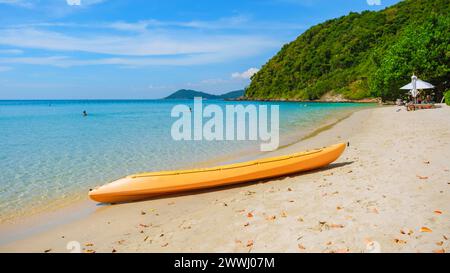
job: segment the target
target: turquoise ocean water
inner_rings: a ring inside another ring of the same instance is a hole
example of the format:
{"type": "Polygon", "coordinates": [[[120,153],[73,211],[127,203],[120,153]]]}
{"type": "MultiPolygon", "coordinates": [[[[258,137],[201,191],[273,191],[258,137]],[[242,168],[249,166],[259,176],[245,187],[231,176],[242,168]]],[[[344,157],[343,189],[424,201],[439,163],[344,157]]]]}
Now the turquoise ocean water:
{"type": "MultiPolygon", "coordinates": [[[[173,141],[170,134],[172,124],[176,119],[171,117],[170,113],[173,106],[180,103],[193,105],[193,101],[141,100],[93,100],[89,101],[0,101],[0,217],[2,223],[21,215],[26,215],[33,211],[45,211],[58,205],[85,198],[89,188],[138,172],[193,167],[203,162],[248,151],[258,151],[260,142],[238,141],[173,141]],[[89,113],[88,117],[81,116],[84,109],[89,113]]],[[[330,117],[337,118],[345,113],[368,105],[347,103],[238,102],[220,101],[205,101],[204,106],[211,102],[223,107],[227,104],[275,104],[280,106],[280,132],[281,142],[285,144],[294,140],[330,117]]]]}

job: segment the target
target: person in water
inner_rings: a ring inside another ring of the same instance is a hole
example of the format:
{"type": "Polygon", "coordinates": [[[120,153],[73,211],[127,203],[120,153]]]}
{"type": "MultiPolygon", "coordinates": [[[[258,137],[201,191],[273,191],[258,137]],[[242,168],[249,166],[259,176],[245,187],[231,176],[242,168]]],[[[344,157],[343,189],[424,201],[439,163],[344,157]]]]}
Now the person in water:
{"type": "Polygon", "coordinates": [[[82,114],[84,117],[88,116],[87,112],[86,111],[85,109],[82,114]]]}

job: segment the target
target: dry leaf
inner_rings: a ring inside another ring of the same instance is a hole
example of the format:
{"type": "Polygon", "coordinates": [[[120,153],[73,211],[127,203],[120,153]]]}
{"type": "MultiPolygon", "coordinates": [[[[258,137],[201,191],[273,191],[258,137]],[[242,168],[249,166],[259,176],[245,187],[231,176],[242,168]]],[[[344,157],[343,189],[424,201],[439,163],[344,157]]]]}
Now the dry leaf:
{"type": "Polygon", "coordinates": [[[164,243],[166,244],[161,245],[161,247],[167,247],[169,243],[164,243]]]}
{"type": "Polygon", "coordinates": [[[340,206],[337,206],[336,209],[338,210],[342,210],[344,208],[340,206]]]}
{"type": "Polygon", "coordinates": [[[252,247],[254,244],[253,240],[248,240],[247,244],[245,245],[248,247],[252,247]]]}
{"type": "Polygon", "coordinates": [[[116,253],[118,251],[116,249],[112,249],[112,253],[116,253]]]}
{"type": "Polygon", "coordinates": [[[293,190],[290,188],[288,188],[288,191],[291,192],[293,190]]]}
{"type": "Polygon", "coordinates": [[[430,161],[425,161],[422,163],[426,164],[430,164],[430,161]]]}
{"type": "Polygon", "coordinates": [[[394,239],[394,242],[398,244],[405,244],[408,243],[404,240],[398,239],[394,239]]]}
{"type": "Polygon", "coordinates": [[[443,234],[443,238],[446,240],[448,240],[448,237],[444,235],[443,234]]]}
{"type": "Polygon", "coordinates": [[[149,236],[147,236],[144,238],[144,242],[148,240],[149,236]]]}
{"type": "Polygon", "coordinates": [[[302,250],[303,250],[307,249],[301,244],[298,244],[298,248],[302,250]]]}
{"type": "Polygon", "coordinates": [[[146,215],[146,212],[145,211],[141,211],[141,215],[146,215]]]}
{"type": "Polygon", "coordinates": [[[281,213],[281,217],[287,217],[287,212],[286,211],[282,211],[281,213]]]}
{"type": "Polygon", "coordinates": [[[276,218],[276,216],[274,215],[272,216],[270,216],[266,217],[266,220],[275,220],[276,218]]]}
{"type": "Polygon", "coordinates": [[[94,244],[92,243],[86,243],[85,246],[87,247],[94,246],[94,244]]]}
{"type": "Polygon", "coordinates": [[[251,224],[247,222],[247,223],[244,224],[244,227],[247,227],[251,224]]]}
{"type": "Polygon", "coordinates": [[[252,218],[253,216],[253,215],[250,211],[247,215],[248,218],[252,218]]]}
{"type": "Polygon", "coordinates": [[[444,249],[439,249],[437,250],[433,250],[433,253],[439,253],[437,254],[442,253],[446,253],[444,249]]]}
{"type": "Polygon", "coordinates": [[[438,242],[437,241],[436,245],[441,246],[442,246],[444,242],[442,241],[438,242]]]}
{"type": "Polygon", "coordinates": [[[442,211],[438,210],[435,210],[434,213],[438,214],[442,214],[442,211]]]}
{"type": "Polygon", "coordinates": [[[422,180],[428,179],[428,177],[426,176],[415,175],[418,176],[416,177],[422,180]]]}
{"type": "Polygon", "coordinates": [[[331,224],[330,227],[333,228],[344,228],[344,225],[340,224],[331,224]]]}
{"type": "Polygon", "coordinates": [[[52,249],[48,249],[44,250],[44,253],[48,253],[52,251],[52,249]]]}
{"type": "Polygon", "coordinates": [[[95,253],[95,250],[89,249],[88,249],[83,252],[85,253],[95,253]]]}
{"type": "Polygon", "coordinates": [[[427,227],[426,227],[421,227],[420,231],[423,232],[428,232],[429,233],[433,231],[429,228],[427,227]]]}
{"type": "Polygon", "coordinates": [[[140,227],[148,228],[149,226],[150,225],[143,224],[139,224],[140,227]]]}

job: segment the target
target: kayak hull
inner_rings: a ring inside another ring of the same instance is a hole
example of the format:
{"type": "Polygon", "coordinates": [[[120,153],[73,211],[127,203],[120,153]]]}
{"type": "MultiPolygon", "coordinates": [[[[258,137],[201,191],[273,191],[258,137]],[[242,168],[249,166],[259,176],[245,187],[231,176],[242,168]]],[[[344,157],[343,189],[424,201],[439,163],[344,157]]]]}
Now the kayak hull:
{"type": "Polygon", "coordinates": [[[187,170],[159,172],[146,173],[131,175],[108,184],[99,187],[90,191],[88,196],[95,201],[105,203],[115,203],[133,201],[169,194],[236,184],[282,176],[311,170],[323,167],[333,162],[342,154],[345,149],[346,145],[342,143],[319,149],[289,155],[221,166],[210,168],[187,170]]]}

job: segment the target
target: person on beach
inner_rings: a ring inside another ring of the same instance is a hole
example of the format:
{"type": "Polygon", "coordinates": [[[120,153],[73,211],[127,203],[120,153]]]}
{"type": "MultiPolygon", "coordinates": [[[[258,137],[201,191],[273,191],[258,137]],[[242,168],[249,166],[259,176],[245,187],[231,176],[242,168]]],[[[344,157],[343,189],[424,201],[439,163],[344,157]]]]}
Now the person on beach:
{"type": "Polygon", "coordinates": [[[87,117],[88,115],[85,109],[82,114],[84,116],[82,117],[87,117]]]}

